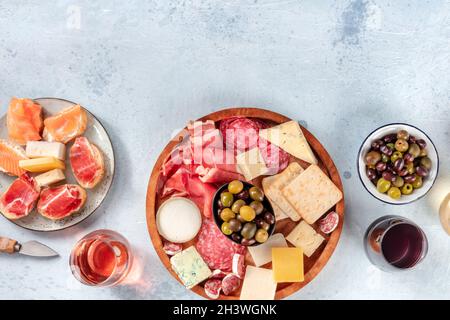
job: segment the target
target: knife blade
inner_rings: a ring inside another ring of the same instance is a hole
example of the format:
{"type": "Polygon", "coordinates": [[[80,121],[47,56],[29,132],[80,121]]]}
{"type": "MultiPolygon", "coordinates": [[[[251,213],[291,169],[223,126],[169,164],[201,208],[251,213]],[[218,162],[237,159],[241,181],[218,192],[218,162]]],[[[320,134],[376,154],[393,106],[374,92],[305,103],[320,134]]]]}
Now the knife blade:
{"type": "Polygon", "coordinates": [[[49,257],[60,256],[57,252],[45,245],[37,241],[29,241],[22,244],[18,243],[16,240],[0,237],[0,252],[10,253],[8,254],[19,253],[25,255],[37,257],[49,257]]]}

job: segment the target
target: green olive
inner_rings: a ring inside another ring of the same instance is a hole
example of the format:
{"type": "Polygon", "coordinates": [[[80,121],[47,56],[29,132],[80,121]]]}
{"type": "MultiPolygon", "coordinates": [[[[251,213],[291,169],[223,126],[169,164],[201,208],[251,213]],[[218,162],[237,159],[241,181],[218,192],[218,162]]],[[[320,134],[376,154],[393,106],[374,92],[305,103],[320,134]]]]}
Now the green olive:
{"type": "Polygon", "coordinates": [[[420,162],[421,166],[425,167],[428,170],[430,170],[432,166],[432,162],[430,158],[428,157],[424,157],[422,158],[421,158],[420,162]]]}
{"type": "Polygon", "coordinates": [[[231,206],[233,202],[233,194],[230,192],[223,192],[221,195],[221,202],[224,207],[231,207],[231,206]]]}
{"type": "Polygon", "coordinates": [[[390,159],[390,157],[384,154],[381,154],[381,161],[385,163],[387,163],[390,159]]]}
{"type": "Polygon", "coordinates": [[[413,188],[412,184],[407,183],[402,187],[401,192],[402,190],[402,194],[407,195],[411,194],[413,192],[413,188]]]}
{"type": "Polygon", "coordinates": [[[255,235],[257,228],[255,223],[247,223],[242,227],[241,234],[243,238],[248,240],[253,238],[255,235]]]}
{"type": "Polygon", "coordinates": [[[256,201],[263,201],[264,199],[264,195],[263,191],[259,188],[254,186],[249,189],[249,192],[250,198],[256,201]]]}
{"type": "Polygon", "coordinates": [[[394,181],[393,184],[396,187],[401,188],[404,184],[404,179],[402,177],[398,176],[397,176],[394,181]]]}
{"type": "Polygon", "coordinates": [[[413,155],[414,158],[418,157],[420,153],[420,147],[416,144],[414,143],[410,145],[409,148],[408,152],[412,155],[413,155]]]}
{"type": "Polygon", "coordinates": [[[228,222],[224,222],[221,226],[221,230],[223,234],[227,235],[231,235],[233,232],[230,228],[230,226],[228,222]]]}
{"type": "Polygon", "coordinates": [[[268,231],[270,227],[270,224],[264,221],[261,223],[261,224],[260,228],[265,230],[268,231]]]}
{"type": "Polygon", "coordinates": [[[425,149],[421,149],[420,152],[419,157],[426,157],[428,154],[427,150],[425,149]]]}
{"type": "Polygon", "coordinates": [[[223,221],[227,222],[231,219],[235,218],[235,213],[229,208],[225,208],[220,212],[220,216],[223,221]]]}
{"type": "Polygon", "coordinates": [[[228,188],[229,192],[231,192],[233,194],[237,194],[241,192],[243,190],[244,186],[242,182],[238,180],[234,180],[229,183],[228,188]]]}
{"type": "Polygon", "coordinates": [[[400,198],[402,193],[401,192],[399,188],[394,186],[389,189],[387,195],[388,193],[388,196],[394,199],[398,199],[400,198]]]}
{"type": "Polygon", "coordinates": [[[409,133],[405,130],[400,130],[397,134],[397,139],[401,139],[408,140],[409,138],[409,133]]]}
{"type": "Polygon", "coordinates": [[[229,225],[229,227],[233,232],[237,232],[241,230],[242,226],[241,222],[237,219],[235,218],[228,221],[229,225]]]}
{"type": "Polygon", "coordinates": [[[395,148],[395,147],[394,143],[387,143],[386,146],[392,150],[396,149],[395,148]]]}
{"type": "Polygon", "coordinates": [[[413,174],[415,173],[415,169],[414,164],[412,161],[411,163],[407,163],[406,166],[406,168],[409,174],[413,174]]]}
{"type": "Polygon", "coordinates": [[[246,221],[250,221],[254,220],[256,216],[256,212],[255,211],[252,207],[246,205],[241,207],[239,213],[242,218],[246,221]]]}
{"type": "Polygon", "coordinates": [[[269,236],[267,231],[263,229],[258,229],[256,232],[255,236],[255,240],[260,243],[262,243],[266,242],[269,236]]]}
{"type": "Polygon", "coordinates": [[[244,205],[246,205],[245,201],[241,199],[237,200],[233,203],[233,204],[231,208],[232,211],[236,213],[239,213],[240,208],[244,205]]]}
{"type": "Polygon", "coordinates": [[[418,189],[422,187],[423,183],[423,180],[421,176],[417,175],[416,174],[416,178],[414,182],[412,182],[412,185],[414,189],[418,189]]]}
{"type": "Polygon", "coordinates": [[[387,192],[391,186],[391,182],[382,178],[380,178],[377,183],[377,188],[378,192],[383,193],[387,192]]]}
{"type": "Polygon", "coordinates": [[[401,152],[405,152],[409,149],[409,145],[407,141],[404,139],[397,139],[397,141],[395,143],[395,148],[396,150],[401,152]]]}
{"type": "Polygon", "coordinates": [[[399,151],[395,151],[392,155],[390,159],[393,164],[396,160],[403,158],[403,156],[402,152],[399,151]]]}
{"type": "Polygon", "coordinates": [[[250,207],[252,207],[255,211],[256,215],[258,215],[262,213],[264,209],[264,205],[259,201],[253,201],[250,203],[250,207]]]}
{"type": "Polygon", "coordinates": [[[368,152],[365,158],[366,163],[367,165],[371,165],[375,166],[377,162],[379,162],[381,159],[381,155],[379,152],[375,151],[371,151],[369,152],[368,152]]]}

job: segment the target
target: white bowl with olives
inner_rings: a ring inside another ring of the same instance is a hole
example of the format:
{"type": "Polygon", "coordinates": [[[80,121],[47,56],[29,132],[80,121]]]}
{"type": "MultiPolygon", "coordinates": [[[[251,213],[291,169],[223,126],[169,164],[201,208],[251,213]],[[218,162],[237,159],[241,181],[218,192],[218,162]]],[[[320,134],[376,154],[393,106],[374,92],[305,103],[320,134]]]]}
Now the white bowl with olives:
{"type": "Polygon", "coordinates": [[[395,123],[380,127],[367,136],[360,148],[357,161],[359,178],[368,192],[381,201],[391,204],[406,204],[422,198],[433,186],[439,171],[439,159],[437,151],[431,139],[421,130],[411,125],[400,123],[395,123]]]}

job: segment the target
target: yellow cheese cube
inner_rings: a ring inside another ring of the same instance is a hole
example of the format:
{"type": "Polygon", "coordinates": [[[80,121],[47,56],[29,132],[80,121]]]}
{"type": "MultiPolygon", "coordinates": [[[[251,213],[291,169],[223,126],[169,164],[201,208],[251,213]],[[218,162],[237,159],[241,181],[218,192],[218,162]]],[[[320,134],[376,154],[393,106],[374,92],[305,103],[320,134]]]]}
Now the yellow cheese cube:
{"type": "Polygon", "coordinates": [[[302,249],[298,248],[288,247],[283,248],[272,248],[272,267],[273,271],[274,279],[277,283],[284,282],[304,282],[304,274],[303,253],[302,249]]]}
{"type": "Polygon", "coordinates": [[[44,158],[39,158],[27,160],[20,160],[19,163],[19,167],[27,171],[32,172],[44,172],[49,171],[55,169],[65,169],[65,165],[63,161],[60,160],[53,157],[42,157],[44,158]]]}

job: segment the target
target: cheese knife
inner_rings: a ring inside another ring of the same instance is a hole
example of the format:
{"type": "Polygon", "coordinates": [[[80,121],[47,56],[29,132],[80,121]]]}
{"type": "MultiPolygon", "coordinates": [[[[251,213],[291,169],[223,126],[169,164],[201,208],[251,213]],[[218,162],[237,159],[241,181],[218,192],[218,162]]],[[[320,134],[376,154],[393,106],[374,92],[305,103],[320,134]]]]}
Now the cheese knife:
{"type": "Polygon", "coordinates": [[[51,257],[60,256],[57,252],[45,245],[37,241],[29,241],[22,244],[15,240],[0,236],[0,253],[6,253],[10,254],[19,253],[25,255],[37,257],[51,257]]]}

